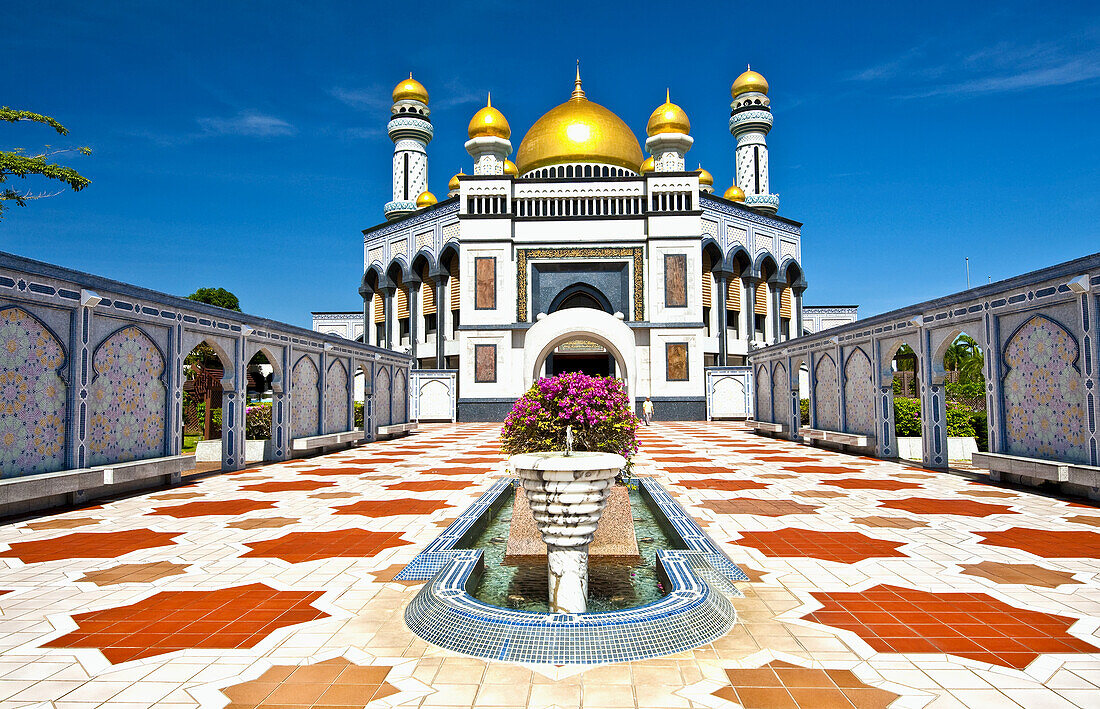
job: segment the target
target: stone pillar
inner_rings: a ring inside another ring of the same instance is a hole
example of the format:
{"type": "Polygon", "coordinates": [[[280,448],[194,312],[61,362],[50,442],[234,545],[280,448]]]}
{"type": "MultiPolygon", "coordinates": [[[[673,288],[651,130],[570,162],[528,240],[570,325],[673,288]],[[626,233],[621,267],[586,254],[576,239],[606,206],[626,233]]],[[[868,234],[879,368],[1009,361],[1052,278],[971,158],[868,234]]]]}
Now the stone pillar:
{"type": "Polygon", "coordinates": [[[945,405],[945,393],[943,377],[934,366],[934,355],[930,333],[922,328],[920,332],[919,372],[922,428],[922,454],[924,467],[931,469],[946,469],[948,465],[948,441],[945,405]]]}
{"type": "Polygon", "coordinates": [[[816,358],[815,352],[809,353],[807,365],[808,369],[807,385],[808,385],[807,397],[809,404],[809,411],[810,417],[809,428],[814,429],[818,428],[818,421],[816,407],[816,384],[815,380],[816,358]]]}
{"type": "Polygon", "coordinates": [[[223,388],[221,445],[222,449],[222,469],[228,471],[245,469],[245,443],[246,369],[247,361],[244,356],[244,338],[238,338],[231,353],[227,353],[232,359],[228,362],[222,362],[225,368],[221,382],[223,388]]]}
{"type": "Polygon", "coordinates": [[[1003,392],[1002,383],[1004,375],[998,318],[987,311],[983,314],[983,354],[984,360],[983,373],[986,384],[986,398],[988,449],[990,453],[1005,453],[1004,422],[1001,414],[1003,410],[1003,392]]]}
{"type": "Polygon", "coordinates": [[[780,310],[780,305],[782,290],[785,284],[776,277],[768,281],[769,308],[768,319],[770,321],[772,329],[772,337],[767,341],[771,344],[777,343],[782,341],[780,310]]]}
{"type": "Polygon", "coordinates": [[[411,278],[405,282],[408,289],[409,317],[410,355],[412,359],[410,368],[418,368],[417,357],[417,344],[419,329],[418,324],[419,310],[420,280],[411,278]]]}
{"type": "Polygon", "coordinates": [[[449,310],[449,302],[444,304],[444,289],[447,279],[447,275],[437,274],[433,278],[437,316],[436,339],[436,369],[445,369],[445,331],[449,310]]]}
{"type": "Polygon", "coordinates": [[[380,289],[383,297],[384,309],[384,343],[380,342],[379,345],[389,349],[393,349],[393,331],[395,323],[394,312],[395,301],[394,296],[395,288],[391,285],[380,289]]]}
{"type": "Polygon", "coordinates": [[[726,366],[728,361],[728,341],[726,321],[727,286],[729,273],[722,270],[715,270],[716,287],[718,295],[716,306],[711,309],[717,313],[718,353],[718,366],[726,366]]]}
{"type": "Polygon", "coordinates": [[[750,352],[751,350],[751,344],[755,339],[755,309],[756,285],[760,280],[751,276],[747,276],[742,279],[745,293],[745,297],[742,304],[744,309],[747,314],[747,340],[750,344],[750,352]]]}
{"type": "MultiPolygon", "coordinates": [[[[67,450],[66,457],[67,469],[79,469],[87,466],[90,413],[88,399],[92,373],[92,355],[94,347],[90,340],[95,307],[100,301],[100,296],[89,291],[81,290],[81,306],[72,312],[73,323],[67,349],[69,374],[68,378],[67,405],[69,417],[66,441],[67,450]]],[[[166,361],[166,365],[180,370],[173,376],[182,377],[182,358],[177,361],[166,361]]],[[[86,499],[82,491],[70,494],[69,502],[76,504],[86,499]]],[[[182,399],[169,399],[169,407],[182,410],[182,399]]],[[[174,328],[177,338],[182,337],[182,327],[178,322],[174,328]]]]}
{"type": "Polygon", "coordinates": [[[792,324],[795,330],[791,339],[803,336],[804,331],[803,326],[802,295],[806,289],[806,285],[795,285],[792,289],[793,294],[792,303],[792,324]]]}
{"type": "Polygon", "coordinates": [[[371,323],[372,315],[370,311],[371,301],[374,292],[365,283],[359,287],[359,292],[363,301],[363,344],[371,344],[371,323]]]}
{"type": "Polygon", "coordinates": [[[894,414],[893,375],[891,361],[883,361],[882,341],[875,339],[872,344],[873,382],[875,394],[875,456],[882,458],[891,458],[897,456],[896,430],[894,414]]]}

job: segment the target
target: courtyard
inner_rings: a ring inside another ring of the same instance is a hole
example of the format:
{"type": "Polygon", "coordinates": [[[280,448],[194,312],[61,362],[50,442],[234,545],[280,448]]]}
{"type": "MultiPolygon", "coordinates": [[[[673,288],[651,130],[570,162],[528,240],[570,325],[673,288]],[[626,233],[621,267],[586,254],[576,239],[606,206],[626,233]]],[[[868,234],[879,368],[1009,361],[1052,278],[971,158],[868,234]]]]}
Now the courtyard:
{"type": "Polygon", "coordinates": [[[636,474],[655,477],[745,573],[734,630],[708,645],[670,657],[607,665],[530,666],[486,661],[435,648],[409,632],[402,613],[423,583],[394,580],[400,570],[506,471],[497,424],[425,425],[414,435],[321,456],[184,479],[185,484],[14,521],[0,527],[0,707],[425,707],[966,707],[1095,707],[1100,700],[1100,510],[1086,503],[988,483],[962,472],[940,472],[759,437],[732,423],[666,422],[642,429],[636,474]]]}

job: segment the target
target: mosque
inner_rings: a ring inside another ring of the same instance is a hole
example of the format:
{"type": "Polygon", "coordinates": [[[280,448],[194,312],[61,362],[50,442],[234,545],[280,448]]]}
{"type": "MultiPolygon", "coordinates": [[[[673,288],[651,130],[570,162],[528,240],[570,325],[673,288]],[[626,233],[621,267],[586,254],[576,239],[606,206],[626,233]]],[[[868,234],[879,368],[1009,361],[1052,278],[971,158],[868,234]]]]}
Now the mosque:
{"type": "Polygon", "coordinates": [[[687,113],[667,97],[648,117],[644,149],[626,121],[585,94],[578,68],[571,95],[532,124],[513,155],[512,130],[506,117],[489,100],[470,119],[465,147],[474,164],[450,179],[446,198],[438,199],[428,188],[428,146],[434,136],[428,90],[411,76],[394,87],[388,133],[393,142],[392,199],[384,205],[385,222],[363,230],[364,268],[361,312],[313,312],[314,329],[411,353],[416,369],[455,372],[456,415],[459,421],[502,421],[514,402],[538,377],[572,371],[618,376],[637,403],[651,397],[658,419],[706,419],[706,373],[744,366],[750,349],[855,320],[855,306],[802,307],[807,283],[801,264],[801,223],[778,215],[780,198],[770,188],[767,136],[773,123],[767,80],[750,68],[733,81],[729,129],[734,138],[735,184],[718,195],[707,169],[686,170],[686,156],[695,142],[687,113]]]}

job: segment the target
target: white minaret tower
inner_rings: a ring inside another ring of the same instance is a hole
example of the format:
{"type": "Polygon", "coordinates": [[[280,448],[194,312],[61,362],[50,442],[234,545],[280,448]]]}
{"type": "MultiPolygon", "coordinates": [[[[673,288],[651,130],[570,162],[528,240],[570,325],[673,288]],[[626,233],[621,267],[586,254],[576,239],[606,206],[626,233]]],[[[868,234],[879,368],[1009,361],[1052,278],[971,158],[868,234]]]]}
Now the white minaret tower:
{"type": "Polygon", "coordinates": [[[488,95],[486,106],[476,112],[468,125],[468,140],[464,147],[474,160],[473,175],[504,175],[507,157],[512,151],[510,140],[510,126],[502,113],[491,105],[491,95],[488,95]]]}
{"type": "Polygon", "coordinates": [[[651,153],[654,172],[683,172],[685,168],[685,155],[693,144],[693,138],[689,135],[690,127],[689,119],[681,107],[670,102],[668,90],[666,88],[666,101],[654,110],[647,123],[647,139],[645,145],[647,151],[651,153]]]}
{"type": "Polygon", "coordinates": [[[769,192],[768,150],[765,138],[772,126],[773,120],[767,95],[769,87],[765,78],[750,68],[735,80],[731,88],[732,101],[729,128],[737,140],[736,155],[736,185],[744,194],[744,203],[748,206],[763,212],[774,213],[778,211],[779,197],[769,192]]]}
{"type": "Polygon", "coordinates": [[[394,219],[415,210],[417,197],[427,191],[428,165],[426,149],[433,136],[433,128],[430,121],[429,96],[424,86],[414,79],[410,77],[397,85],[393,92],[392,116],[387,127],[389,136],[394,143],[393,170],[393,198],[384,208],[386,219],[394,219]]]}

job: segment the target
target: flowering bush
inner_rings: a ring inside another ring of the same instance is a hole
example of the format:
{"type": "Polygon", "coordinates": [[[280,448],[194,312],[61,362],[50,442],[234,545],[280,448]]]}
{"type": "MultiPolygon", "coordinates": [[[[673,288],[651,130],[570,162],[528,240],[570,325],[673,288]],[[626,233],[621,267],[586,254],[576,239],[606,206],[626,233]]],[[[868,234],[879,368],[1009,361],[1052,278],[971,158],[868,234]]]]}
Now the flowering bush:
{"type": "Polygon", "coordinates": [[[567,424],[572,426],[575,450],[618,453],[628,460],[638,451],[637,431],[638,419],[632,410],[622,380],[608,377],[595,377],[573,372],[554,377],[540,379],[517,401],[504,423],[501,435],[503,451],[508,454],[561,450],[565,448],[565,432],[567,424]]]}
{"type": "Polygon", "coordinates": [[[245,424],[246,428],[246,438],[250,440],[261,440],[271,438],[272,410],[270,403],[261,402],[247,407],[245,424]]]}

